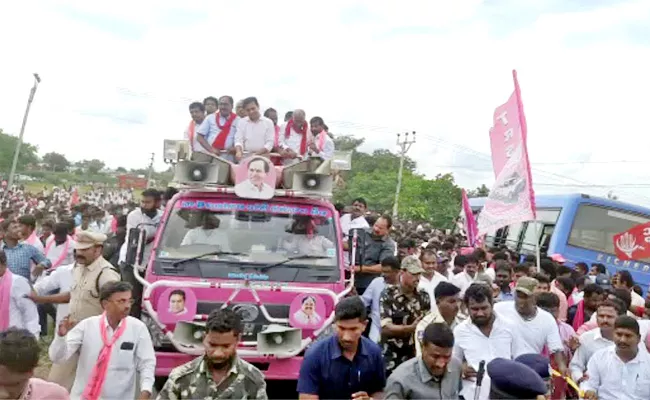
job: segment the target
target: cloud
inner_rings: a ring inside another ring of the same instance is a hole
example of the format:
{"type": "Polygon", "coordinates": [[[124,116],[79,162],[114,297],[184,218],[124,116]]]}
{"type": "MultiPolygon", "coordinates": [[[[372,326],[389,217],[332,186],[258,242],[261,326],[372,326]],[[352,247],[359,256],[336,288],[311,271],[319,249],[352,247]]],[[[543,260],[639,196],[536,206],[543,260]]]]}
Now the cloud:
{"type": "MultiPolygon", "coordinates": [[[[334,133],[366,137],[366,150],[382,147],[395,149],[395,133],[417,131],[418,143],[408,152],[427,176],[453,171],[458,183],[467,188],[493,183],[488,134],[494,107],[506,101],[512,90],[511,68],[518,69],[529,129],[529,151],[539,192],[587,191],[604,196],[612,187],[568,187],[583,184],[614,185],[644,181],[645,163],[597,163],[598,161],[643,160],[650,141],[645,98],[650,89],[650,44],[647,39],[650,19],[649,1],[580,1],[534,0],[523,2],[513,0],[445,2],[415,0],[398,3],[383,1],[267,1],[231,2],[198,1],[181,5],[170,1],[52,2],[34,0],[0,5],[2,37],[11,38],[0,51],[5,62],[0,77],[0,128],[18,133],[33,72],[39,72],[42,77],[27,127],[26,140],[39,145],[42,152],[61,151],[73,159],[102,158],[111,166],[145,167],[152,151],[160,154],[163,139],[179,137],[188,121],[187,104],[210,95],[257,96],[263,108],[274,106],[281,113],[299,107],[324,118],[334,133]]],[[[614,192],[628,201],[650,204],[650,189],[613,187],[614,192]]]]}

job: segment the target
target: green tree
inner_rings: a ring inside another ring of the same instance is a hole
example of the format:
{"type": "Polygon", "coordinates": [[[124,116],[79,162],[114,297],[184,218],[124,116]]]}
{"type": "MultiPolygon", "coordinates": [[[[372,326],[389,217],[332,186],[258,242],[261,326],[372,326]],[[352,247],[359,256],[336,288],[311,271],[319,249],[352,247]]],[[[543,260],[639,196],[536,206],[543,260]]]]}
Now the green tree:
{"type": "Polygon", "coordinates": [[[490,192],[490,190],[484,183],[480,186],[473,190],[468,190],[467,193],[468,198],[485,197],[489,196],[490,192]]]}
{"type": "MultiPolygon", "coordinates": [[[[386,149],[377,149],[370,154],[357,150],[363,143],[363,139],[358,139],[348,136],[338,137],[335,143],[337,150],[353,150],[352,171],[347,171],[342,175],[346,183],[345,188],[336,190],[334,200],[349,204],[355,197],[362,197],[366,199],[370,208],[378,212],[391,212],[393,205],[399,167],[399,156],[386,149]]],[[[438,227],[445,228],[451,226],[460,209],[461,190],[455,183],[452,174],[438,175],[433,180],[416,173],[416,162],[408,157],[405,160],[399,204],[398,214],[401,219],[413,219],[428,220],[438,227]]]]}
{"type": "MultiPolygon", "coordinates": [[[[0,173],[8,174],[10,171],[18,139],[16,136],[11,135],[4,133],[0,128],[0,173]]],[[[24,142],[23,141],[21,148],[17,165],[17,171],[24,171],[29,164],[37,164],[39,161],[37,146],[24,142]]]]}
{"type": "Polygon", "coordinates": [[[50,152],[43,156],[43,163],[46,164],[48,170],[55,172],[61,172],[65,171],[70,167],[70,163],[63,154],[58,153],[54,152],[50,152]]]}
{"type": "Polygon", "coordinates": [[[105,166],[105,164],[103,161],[96,159],[90,160],[83,160],[79,162],[75,163],[75,165],[81,168],[86,174],[95,175],[99,173],[105,166]]]}
{"type": "Polygon", "coordinates": [[[117,167],[115,170],[115,172],[121,173],[125,173],[128,171],[123,167],[117,167]]]}

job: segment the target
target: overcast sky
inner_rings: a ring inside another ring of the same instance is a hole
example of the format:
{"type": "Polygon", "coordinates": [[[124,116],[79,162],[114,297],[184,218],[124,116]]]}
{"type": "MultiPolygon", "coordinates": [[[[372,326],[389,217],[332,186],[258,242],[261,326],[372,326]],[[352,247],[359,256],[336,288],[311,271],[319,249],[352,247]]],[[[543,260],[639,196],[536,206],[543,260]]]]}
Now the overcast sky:
{"type": "Polygon", "coordinates": [[[17,135],[34,71],[42,76],[24,139],[39,146],[41,154],[51,151],[62,152],[70,159],[101,158],[110,166],[146,167],[151,152],[156,152],[157,168],[164,167],[160,156],[164,138],[180,138],[189,120],[187,105],[208,95],[257,96],[263,108],[274,107],[281,112],[302,107],[309,116],[321,115],[335,134],[350,134],[366,138],[366,151],[381,147],[395,150],[395,133],[417,130],[417,143],[408,154],[418,162],[419,171],[429,176],[452,171],[460,185],[467,188],[493,183],[488,133],[494,108],[506,100],[512,90],[511,69],[518,71],[529,129],[529,150],[536,193],[581,192],[603,195],[612,190],[624,200],[650,206],[650,182],[646,173],[650,165],[650,0],[554,0],[356,1],[348,0],[146,1],[26,1],[0,2],[0,57],[0,128],[17,135]]]}

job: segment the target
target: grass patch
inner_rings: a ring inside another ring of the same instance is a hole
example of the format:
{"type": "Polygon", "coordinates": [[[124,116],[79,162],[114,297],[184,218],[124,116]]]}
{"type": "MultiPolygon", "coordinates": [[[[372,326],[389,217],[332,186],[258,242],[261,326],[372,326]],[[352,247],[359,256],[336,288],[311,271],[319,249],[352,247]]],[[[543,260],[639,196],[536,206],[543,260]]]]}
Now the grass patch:
{"type": "Polygon", "coordinates": [[[52,364],[48,353],[49,347],[53,339],[53,333],[48,335],[40,340],[40,348],[41,348],[38,367],[35,369],[34,373],[35,377],[47,380],[52,364]]]}

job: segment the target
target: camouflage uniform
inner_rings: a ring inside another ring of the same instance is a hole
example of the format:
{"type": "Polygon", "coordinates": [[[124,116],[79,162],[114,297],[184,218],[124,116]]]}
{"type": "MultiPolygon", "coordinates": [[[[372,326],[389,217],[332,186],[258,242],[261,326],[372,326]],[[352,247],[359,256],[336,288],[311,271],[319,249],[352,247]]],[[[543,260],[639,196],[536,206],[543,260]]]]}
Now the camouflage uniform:
{"type": "Polygon", "coordinates": [[[266,385],[263,374],[256,367],[237,357],[226,377],[219,383],[214,381],[203,356],[192,361],[174,369],[157,398],[159,400],[201,399],[205,400],[222,399],[268,399],[266,392],[266,385]]]}

